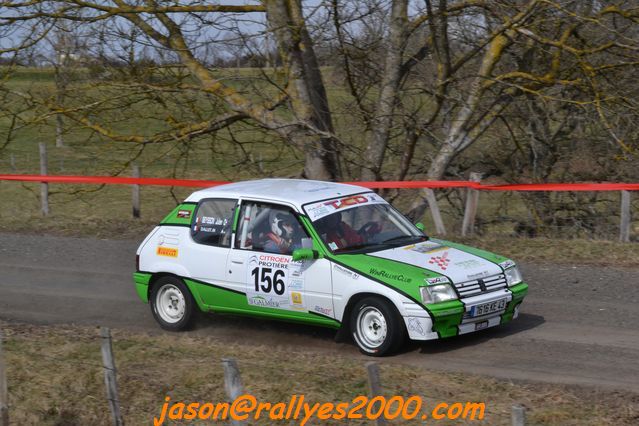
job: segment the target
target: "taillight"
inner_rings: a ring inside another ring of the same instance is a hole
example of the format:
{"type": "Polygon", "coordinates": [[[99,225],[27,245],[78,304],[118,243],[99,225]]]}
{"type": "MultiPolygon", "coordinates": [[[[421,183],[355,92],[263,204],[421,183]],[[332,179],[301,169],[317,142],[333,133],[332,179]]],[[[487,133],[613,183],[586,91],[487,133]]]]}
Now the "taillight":
{"type": "Polygon", "coordinates": [[[136,255],[136,262],[135,260],[136,271],[140,271],[140,256],[138,255],[136,255]]]}

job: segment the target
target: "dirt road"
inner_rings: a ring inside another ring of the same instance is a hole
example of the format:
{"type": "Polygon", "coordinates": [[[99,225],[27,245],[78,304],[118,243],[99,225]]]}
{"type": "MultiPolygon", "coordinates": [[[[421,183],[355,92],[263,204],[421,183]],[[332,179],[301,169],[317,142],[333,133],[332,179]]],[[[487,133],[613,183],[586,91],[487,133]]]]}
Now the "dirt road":
{"type": "MultiPolygon", "coordinates": [[[[510,324],[481,332],[448,340],[409,345],[403,353],[385,360],[424,366],[430,368],[486,374],[496,377],[598,386],[639,392],[639,269],[549,264],[521,264],[524,276],[531,288],[519,319],[510,324]]],[[[162,333],[153,320],[147,306],[137,299],[131,278],[137,242],[29,235],[0,234],[0,319],[41,324],[72,323],[86,325],[101,325],[162,333]]],[[[216,315],[203,318],[194,332],[236,342],[302,346],[310,350],[356,357],[362,356],[352,344],[335,344],[332,330],[252,319],[216,315]]]]}

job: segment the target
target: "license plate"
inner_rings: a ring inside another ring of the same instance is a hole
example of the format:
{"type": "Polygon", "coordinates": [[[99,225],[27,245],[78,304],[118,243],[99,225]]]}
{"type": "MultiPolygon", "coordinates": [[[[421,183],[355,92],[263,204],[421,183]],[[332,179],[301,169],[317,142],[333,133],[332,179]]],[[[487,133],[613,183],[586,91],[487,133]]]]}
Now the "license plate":
{"type": "Polygon", "coordinates": [[[484,329],[488,327],[489,323],[489,321],[482,321],[475,324],[475,331],[484,329]]]}
{"type": "Polygon", "coordinates": [[[470,311],[470,316],[473,317],[481,316],[500,311],[505,309],[507,303],[507,299],[501,299],[495,301],[473,306],[470,311]]]}

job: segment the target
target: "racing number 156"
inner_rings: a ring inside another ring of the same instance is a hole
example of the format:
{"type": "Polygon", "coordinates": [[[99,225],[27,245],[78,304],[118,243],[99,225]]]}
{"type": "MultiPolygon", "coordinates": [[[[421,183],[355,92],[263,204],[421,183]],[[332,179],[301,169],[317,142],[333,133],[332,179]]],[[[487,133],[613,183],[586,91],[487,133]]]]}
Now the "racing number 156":
{"type": "Polygon", "coordinates": [[[259,267],[255,267],[250,274],[254,277],[255,290],[256,292],[261,291],[265,293],[270,293],[272,289],[277,295],[282,295],[285,290],[285,284],[283,278],[285,274],[284,270],[277,269],[273,272],[271,268],[261,268],[261,275],[259,267]]]}

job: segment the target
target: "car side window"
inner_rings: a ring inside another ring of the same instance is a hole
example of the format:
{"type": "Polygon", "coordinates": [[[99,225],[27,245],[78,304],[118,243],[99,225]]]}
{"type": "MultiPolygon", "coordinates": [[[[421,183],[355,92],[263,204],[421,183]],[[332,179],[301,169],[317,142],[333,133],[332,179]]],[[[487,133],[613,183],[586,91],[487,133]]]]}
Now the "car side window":
{"type": "Polygon", "coordinates": [[[199,202],[195,216],[191,225],[191,234],[194,241],[200,244],[224,247],[230,247],[234,211],[237,204],[237,200],[229,199],[206,199],[199,202]]]}
{"type": "Polygon", "coordinates": [[[235,248],[291,255],[294,250],[302,247],[302,239],[309,237],[291,208],[279,205],[247,201],[242,203],[240,214],[240,223],[236,235],[235,248]]]}

